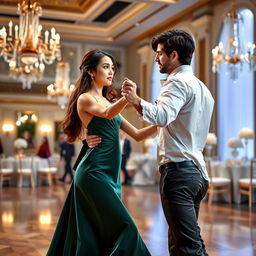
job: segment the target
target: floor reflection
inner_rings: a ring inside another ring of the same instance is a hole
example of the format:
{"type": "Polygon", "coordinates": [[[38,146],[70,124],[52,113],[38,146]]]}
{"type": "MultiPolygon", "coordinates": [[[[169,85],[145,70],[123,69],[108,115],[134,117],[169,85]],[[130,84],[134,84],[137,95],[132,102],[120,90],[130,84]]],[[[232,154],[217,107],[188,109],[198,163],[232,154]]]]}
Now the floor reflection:
{"type": "MultiPolygon", "coordinates": [[[[0,199],[0,212],[1,216],[0,231],[0,255],[16,256],[20,255],[27,256],[43,256],[45,255],[57,222],[70,185],[66,184],[62,184],[51,187],[44,186],[33,188],[25,188],[5,187],[1,189],[0,199]]],[[[255,212],[249,212],[245,206],[241,206],[217,205],[215,202],[210,208],[203,202],[202,205],[199,221],[202,233],[209,255],[214,256],[251,256],[256,255],[256,251],[255,247],[256,241],[256,220],[255,212]]],[[[133,217],[144,240],[153,256],[167,256],[167,228],[166,221],[163,214],[159,195],[157,189],[153,190],[144,189],[141,187],[123,187],[123,201],[126,206],[133,217]]]]}

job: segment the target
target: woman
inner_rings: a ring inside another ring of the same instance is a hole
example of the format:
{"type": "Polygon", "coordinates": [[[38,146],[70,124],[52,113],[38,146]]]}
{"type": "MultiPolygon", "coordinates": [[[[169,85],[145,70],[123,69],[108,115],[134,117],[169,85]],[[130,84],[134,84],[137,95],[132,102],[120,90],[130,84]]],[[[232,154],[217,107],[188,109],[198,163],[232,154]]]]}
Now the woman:
{"type": "Polygon", "coordinates": [[[116,70],[116,64],[112,56],[100,50],[95,50],[87,53],[84,57],[80,67],[81,75],[71,96],[67,112],[63,122],[63,129],[68,138],[68,142],[72,143],[82,136],[86,127],[89,134],[98,134],[102,139],[102,143],[96,147],[88,149],[85,155],[77,166],[73,183],[63,209],[50,247],[47,256],[55,255],[100,256],[120,255],[127,256],[146,256],[151,255],[142,240],[132,219],[121,200],[120,168],[121,162],[119,135],[120,128],[137,140],[141,140],[156,132],[156,128],[152,126],[138,130],[118,114],[122,111],[127,104],[127,100],[123,97],[111,104],[106,95],[112,95],[107,88],[111,86],[116,70]]]}
{"type": "Polygon", "coordinates": [[[42,158],[48,158],[52,155],[51,154],[49,146],[48,139],[45,135],[42,140],[42,144],[41,144],[37,153],[37,157],[38,156],[42,158]]]}

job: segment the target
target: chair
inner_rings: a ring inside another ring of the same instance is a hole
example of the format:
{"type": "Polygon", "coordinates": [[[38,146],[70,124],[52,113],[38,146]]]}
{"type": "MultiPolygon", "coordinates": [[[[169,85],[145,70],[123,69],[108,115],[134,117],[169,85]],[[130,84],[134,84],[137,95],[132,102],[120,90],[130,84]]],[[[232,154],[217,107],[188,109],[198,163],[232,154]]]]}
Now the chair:
{"type": "Polygon", "coordinates": [[[0,187],[2,187],[5,181],[8,181],[9,185],[14,173],[14,169],[12,168],[7,168],[4,166],[3,159],[4,158],[0,157],[0,187]]]}
{"type": "Polygon", "coordinates": [[[240,190],[239,188],[240,196],[240,203],[241,201],[241,194],[246,195],[249,197],[249,206],[250,210],[252,206],[253,192],[255,188],[256,190],[256,159],[252,159],[250,165],[250,177],[248,178],[243,178],[239,179],[239,184],[240,190]]]}
{"type": "Polygon", "coordinates": [[[38,185],[40,185],[40,180],[47,180],[50,187],[53,184],[51,183],[56,183],[56,175],[58,171],[59,161],[59,157],[54,156],[47,158],[48,162],[48,167],[41,168],[37,171],[37,175],[38,185]]]}
{"type": "Polygon", "coordinates": [[[208,172],[209,178],[209,186],[207,194],[209,195],[208,200],[208,205],[209,207],[212,203],[214,194],[227,193],[228,193],[229,203],[231,203],[231,179],[224,177],[215,177],[212,170],[211,160],[206,160],[206,164],[208,172]]]}
{"type": "Polygon", "coordinates": [[[33,168],[33,161],[34,157],[33,156],[29,157],[20,156],[19,158],[18,156],[18,170],[17,168],[18,182],[19,182],[18,186],[22,187],[23,185],[23,178],[24,176],[28,176],[30,181],[31,186],[34,187],[35,183],[34,185],[33,168]]]}

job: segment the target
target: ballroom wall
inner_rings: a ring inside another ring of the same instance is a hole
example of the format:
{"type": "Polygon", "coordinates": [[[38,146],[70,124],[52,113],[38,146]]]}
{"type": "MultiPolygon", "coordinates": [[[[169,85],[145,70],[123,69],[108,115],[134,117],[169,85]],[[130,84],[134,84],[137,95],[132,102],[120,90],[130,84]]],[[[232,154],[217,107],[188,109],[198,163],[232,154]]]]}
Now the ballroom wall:
{"type": "MultiPolygon", "coordinates": [[[[150,86],[154,86],[151,82],[154,55],[150,43],[153,36],[167,30],[175,28],[182,29],[193,34],[196,42],[195,59],[195,75],[206,84],[212,93],[215,100],[215,106],[211,124],[210,131],[216,133],[218,136],[217,123],[217,117],[218,113],[217,106],[217,75],[212,72],[212,68],[211,49],[215,47],[218,44],[219,36],[225,15],[230,10],[233,1],[228,0],[226,1],[212,1],[194,11],[188,11],[182,15],[173,18],[159,26],[153,27],[151,31],[141,36],[139,40],[128,46],[126,50],[127,62],[127,76],[133,76],[139,82],[138,85],[141,96],[149,100],[150,98],[150,86]],[[138,67],[136,63],[136,68],[132,67],[133,59],[137,59],[139,54],[139,63],[140,67],[138,67]]],[[[252,0],[237,0],[236,3],[237,8],[248,8],[254,13],[254,20],[256,20],[256,1],[252,0]]],[[[256,42],[256,24],[254,27],[254,42],[256,42]]],[[[255,99],[254,101],[254,114],[256,111],[255,99]]],[[[256,89],[254,92],[254,100],[256,97],[256,89]]],[[[254,75],[254,85],[256,80],[256,75],[254,75]]],[[[141,122],[141,126],[146,125],[141,122]]],[[[256,146],[254,142],[254,144],[254,149],[256,146]]]]}
{"type": "MultiPolygon", "coordinates": [[[[216,75],[211,72],[211,49],[217,44],[220,31],[224,16],[229,10],[232,2],[231,0],[221,1],[218,0],[209,2],[203,6],[194,11],[186,10],[186,12],[177,15],[158,25],[154,23],[151,30],[142,34],[126,47],[112,44],[112,46],[101,44],[94,45],[83,42],[65,42],[68,44],[73,44],[78,47],[79,51],[77,69],[84,51],[95,47],[113,51],[120,59],[122,71],[119,78],[119,85],[125,75],[137,83],[140,95],[148,101],[150,98],[150,91],[154,55],[150,43],[153,36],[163,31],[173,28],[180,28],[192,33],[196,41],[195,64],[196,62],[195,71],[196,75],[203,81],[204,81],[211,91],[216,101],[218,100],[216,94],[217,86],[216,81],[216,75]]],[[[22,103],[7,103],[3,100],[4,96],[0,94],[0,125],[7,121],[14,122],[15,113],[19,110],[34,110],[39,112],[39,122],[48,122],[52,125],[55,121],[59,121],[63,118],[63,113],[57,105],[38,104],[22,103]]],[[[128,106],[123,112],[123,116],[126,118],[138,128],[145,126],[146,124],[140,120],[136,112],[132,107],[128,106]]],[[[4,134],[1,129],[0,134],[7,154],[13,154],[12,144],[9,139],[14,139],[16,135],[15,131],[8,135],[4,134]]],[[[243,7],[251,9],[256,18],[256,4],[255,0],[237,0],[236,2],[239,8],[243,7]]],[[[218,134],[217,127],[217,110],[215,108],[210,130],[218,134]]],[[[143,151],[143,143],[139,143],[132,141],[133,151],[143,151]]],[[[36,145],[38,146],[43,135],[38,131],[36,139],[36,145]]]]}

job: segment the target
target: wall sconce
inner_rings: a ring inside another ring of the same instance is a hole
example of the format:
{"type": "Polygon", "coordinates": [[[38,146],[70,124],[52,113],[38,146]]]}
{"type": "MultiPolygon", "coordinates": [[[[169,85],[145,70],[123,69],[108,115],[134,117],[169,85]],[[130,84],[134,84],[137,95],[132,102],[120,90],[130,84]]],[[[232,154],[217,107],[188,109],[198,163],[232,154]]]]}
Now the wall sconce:
{"type": "Polygon", "coordinates": [[[14,129],[14,125],[12,124],[3,124],[2,128],[3,132],[8,134],[9,133],[13,131],[14,129]]]}
{"type": "Polygon", "coordinates": [[[51,132],[52,128],[50,125],[41,125],[40,128],[41,132],[47,134],[51,132]]]}

